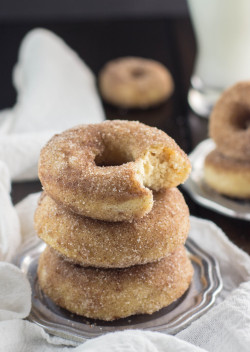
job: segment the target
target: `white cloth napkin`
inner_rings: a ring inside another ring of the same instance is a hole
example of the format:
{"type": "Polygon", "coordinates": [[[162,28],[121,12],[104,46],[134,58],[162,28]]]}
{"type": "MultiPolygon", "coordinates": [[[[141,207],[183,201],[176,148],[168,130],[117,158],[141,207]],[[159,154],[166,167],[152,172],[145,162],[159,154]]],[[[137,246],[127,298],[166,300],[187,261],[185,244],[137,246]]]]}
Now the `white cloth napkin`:
{"type": "Polygon", "coordinates": [[[1,281],[0,290],[0,321],[3,321],[20,318],[20,319],[24,318],[29,314],[31,307],[31,290],[30,285],[28,280],[22,272],[15,266],[9,263],[5,262],[0,262],[0,283],[1,281]]]}
{"type": "Polygon", "coordinates": [[[34,29],[26,35],[21,44],[19,51],[18,60],[13,73],[13,84],[17,91],[17,102],[13,108],[4,110],[0,114],[0,160],[4,161],[9,169],[11,179],[16,181],[29,180],[37,178],[37,163],[40,149],[51,136],[58,132],[79,124],[101,122],[104,118],[104,114],[98,94],[94,75],[76,53],[65,44],[63,40],[50,31],[43,29],[34,29]]]}
{"type": "Polygon", "coordinates": [[[104,117],[94,84],[94,78],[82,61],[56,36],[49,31],[38,29],[29,33],[21,44],[19,59],[14,76],[14,82],[18,92],[18,99],[15,108],[0,113],[0,278],[0,352],[45,352],[50,351],[63,352],[72,351],[76,352],[113,351],[118,352],[135,351],[146,352],[197,351],[226,352],[249,351],[250,341],[250,259],[248,255],[232,244],[217,226],[210,222],[192,217],[190,237],[208,252],[216,257],[220,265],[224,286],[222,293],[212,309],[176,336],[171,336],[161,333],[145,331],[127,331],[108,334],[86,342],[78,346],[73,342],[49,335],[40,327],[24,319],[29,313],[31,305],[31,289],[28,281],[20,270],[9,263],[20,243],[34,237],[33,216],[39,194],[30,195],[15,207],[11,204],[10,194],[10,180],[23,180],[37,178],[37,162],[40,148],[53,133],[79,123],[100,122],[104,117]]]}
{"type": "Polygon", "coordinates": [[[12,257],[15,253],[17,249],[21,242],[21,239],[19,223],[19,219],[15,210],[12,204],[11,199],[9,194],[11,186],[10,181],[9,173],[5,163],[0,160],[0,261],[10,261],[12,257]]]}

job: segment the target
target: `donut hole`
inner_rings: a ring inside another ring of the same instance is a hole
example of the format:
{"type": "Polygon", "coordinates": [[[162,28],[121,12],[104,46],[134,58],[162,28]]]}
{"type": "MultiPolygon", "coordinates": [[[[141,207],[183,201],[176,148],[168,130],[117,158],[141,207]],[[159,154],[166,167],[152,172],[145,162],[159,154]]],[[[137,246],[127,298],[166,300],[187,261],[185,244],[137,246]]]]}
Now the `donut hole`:
{"type": "Polygon", "coordinates": [[[239,104],[235,104],[237,105],[234,105],[232,113],[232,123],[235,128],[242,130],[247,130],[249,127],[250,129],[250,111],[249,107],[244,106],[239,104]]]}
{"type": "Polygon", "coordinates": [[[135,67],[137,68],[133,68],[131,71],[131,74],[133,78],[138,79],[142,78],[141,77],[145,75],[145,73],[146,73],[144,69],[140,67],[135,67]]]}
{"type": "Polygon", "coordinates": [[[126,153],[125,153],[120,150],[114,149],[111,150],[107,148],[106,147],[102,154],[96,156],[95,160],[95,164],[100,167],[116,166],[120,166],[133,160],[130,159],[126,153]]]}

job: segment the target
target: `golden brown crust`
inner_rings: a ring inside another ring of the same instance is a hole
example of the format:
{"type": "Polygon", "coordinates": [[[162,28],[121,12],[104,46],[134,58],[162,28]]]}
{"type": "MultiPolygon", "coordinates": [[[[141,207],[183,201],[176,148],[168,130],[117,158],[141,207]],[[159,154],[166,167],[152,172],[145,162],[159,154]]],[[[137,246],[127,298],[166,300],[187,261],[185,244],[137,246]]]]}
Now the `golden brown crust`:
{"type": "Polygon", "coordinates": [[[207,155],[204,165],[204,175],[206,183],[212,188],[218,192],[225,195],[232,197],[245,199],[250,198],[250,161],[246,161],[238,160],[227,157],[223,155],[216,149],[207,155]]]}
{"type": "Polygon", "coordinates": [[[158,104],[166,100],[173,93],[174,85],[170,72],[160,63],[156,61],[142,58],[132,57],[126,57],[113,60],[106,64],[100,73],[99,78],[99,85],[101,94],[106,101],[119,107],[132,108],[147,108],[158,104]]]}
{"type": "Polygon", "coordinates": [[[52,249],[48,247],[40,257],[38,269],[38,275],[39,283],[43,291],[58,305],[74,313],[95,319],[112,320],[129,316],[135,314],[146,313],[150,314],[170,304],[180,297],[187,289],[191,281],[193,274],[193,268],[186,254],[184,246],[179,246],[174,253],[160,261],[154,263],[136,266],[124,269],[104,269],[86,268],[74,265],[66,261],[52,249]]]}
{"type": "Polygon", "coordinates": [[[212,112],[210,119],[210,136],[215,141],[218,151],[228,157],[241,160],[246,160],[250,161],[250,86],[250,82],[240,82],[235,85],[224,92],[219,100],[216,104],[212,112]]]}
{"type": "MultiPolygon", "coordinates": [[[[75,127],[53,137],[41,151],[39,166],[39,177],[45,190],[55,201],[68,207],[73,211],[82,215],[102,220],[113,221],[130,221],[135,218],[140,218],[151,210],[153,202],[152,192],[143,186],[142,175],[144,171],[143,159],[147,153],[155,154],[155,150],[161,149],[161,165],[165,163],[168,167],[167,171],[163,173],[163,187],[157,184],[157,188],[163,188],[174,187],[185,181],[190,171],[190,163],[186,155],[168,135],[157,129],[138,122],[118,121],[106,121],[100,124],[75,127]],[[97,166],[107,164],[119,164],[116,166],[97,166]]],[[[150,188],[154,189],[153,183],[150,188]]]]}
{"type": "Polygon", "coordinates": [[[189,210],[182,195],[176,188],[170,189],[154,194],[154,205],[151,212],[141,219],[134,220],[133,222],[117,223],[100,221],[84,217],[77,215],[58,205],[49,196],[43,196],[37,209],[35,215],[35,227],[39,237],[56,250],[69,259],[75,262],[86,266],[119,268],[156,261],[162,258],[175,250],[177,246],[184,243],[187,237],[189,229],[189,210]]]}

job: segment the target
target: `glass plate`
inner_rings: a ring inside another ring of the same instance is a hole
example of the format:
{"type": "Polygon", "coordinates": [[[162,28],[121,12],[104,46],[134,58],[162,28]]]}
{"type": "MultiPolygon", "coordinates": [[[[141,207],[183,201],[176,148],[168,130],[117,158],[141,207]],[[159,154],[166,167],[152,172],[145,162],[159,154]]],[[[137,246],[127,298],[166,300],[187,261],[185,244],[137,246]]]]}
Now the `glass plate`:
{"type": "Polygon", "coordinates": [[[232,217],[246,220],[250,220],[250,200],[238,200],[227,197],[222,195],[218,193],[212,189],[205,183],[204,178],[203,168],[204,160],[207,154],[215,148],[215,145],[212,139],[207,139],[199,144],[193,151],[189,156],[192,166],[192,170],[190,175],[188,179],[182,186],[190,195],[193,199],[195,201],[203,206],[213,210],[224,215],[232,217]]]}
{"type": "Polygon", "coordinates": [[[42,327],[50,334],[79,342],[83,342],[87,339],[95,337],[105,333],[128,329],[141,329],[164,332],[170,334],[175,334],[184,328],[208,310],[213,305],[216,297],[222,288],[222,282],[218,265],[215,259],[210,255],[200,248],[190,239],[187,240],[186,247],[194,268],[194,277],[190,287],[184,295],[169,306],[151,315],[137,315],[111,322],[107,322],[89,319],[71,313],[55,305],[41,290],[38,284],[36,271],[39,256],[44,249],[46,245],[37,238],[25,245],[13,262],[28,276],[32,289],[32,308],[28,319],[42,327]]]}

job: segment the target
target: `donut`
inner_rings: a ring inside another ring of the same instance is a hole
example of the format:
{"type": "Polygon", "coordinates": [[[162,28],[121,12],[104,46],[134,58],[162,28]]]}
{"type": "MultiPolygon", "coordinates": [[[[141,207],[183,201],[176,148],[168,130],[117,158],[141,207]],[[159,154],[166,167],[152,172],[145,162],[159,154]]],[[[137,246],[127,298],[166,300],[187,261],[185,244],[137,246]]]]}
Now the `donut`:
{"type": "Polygon", "coordinates": [[[126,57],[113,60],[107,63],[101,71],[99,75],[99,84],[100,92],[104,100],[116,106],[124,108],[138,108],[145,109],[160,104],[172,95],[174,89],[174,85],[172,77],[169,71],[160,63],[153,60],[135,57],[126,57]]]}
{"type": "Polygon", "coordinates": [[[38,268],[38,281],[42,290],[55,304],[66,309],[71,312],[90,318],[110,321],[136,314],[145,313],[150,314],[170,304],[183,295],[190,285],[193,273],[193,267],[188,258],[184,247],[180,246],[169,256],[157,262],[143,265],[134,266],[123,269],[101,269],[89,267],[85,268],[71,263],[65,260],[52,248],[47,247],[40,257],[38,268]]]}
{"type": "Polygon", "coordinates": [[[178,245],[185,243],[189,229],[189,210],[182,195],[177,188],[160,191],[154,195],[154,205],[151,212],[144,217],[130,222],[119,223],[107,222],[102,221],[80,216],[71,212],[59,205],[46,195],[42,196],[35,214],[35,226],[38,236],[45,242],[66,257],[74,262],[85,266],[118,268],[127,267],[137,264],[142,264],[158,260],[175,250],[178,245]]]}
{"type": "Polygon", "coordinates": [[[162,131],[135,121],[125,121],[115,120],[93,125],[85,125],[76,127],[54,136],[41,151],[38,171],[41,182],[46,193],[57,202],[62,204],[78,214],[96,219],[110,221],[131,221],[135,218],[140,218],[151,210],[153,203],[153,195],[152,190],[158,191],[161,189],[174,187],[186,180],[191,168],[188,157],[177,145],[174,140],[162,131]]]}
{"type": "Polygon", "coordinates": [[[222,154],[230,158],[250,161],[250,85],[250,81],[248,82],[241,82],[236,84],[224,92],[216,104],[213,110],[210,118],[209,131],[211,138],[215,141],[218,151],[222,154]]]}
{"type": "Polygon", "coordinates": [[[231,197],[242,199],[250,199],[250,161],[244,161],[230,158],[223,155],[217,150],[214,150],[206,156],[204,163],[204,179],[207,184],[213,189],[219,193],[231,197]]]}

